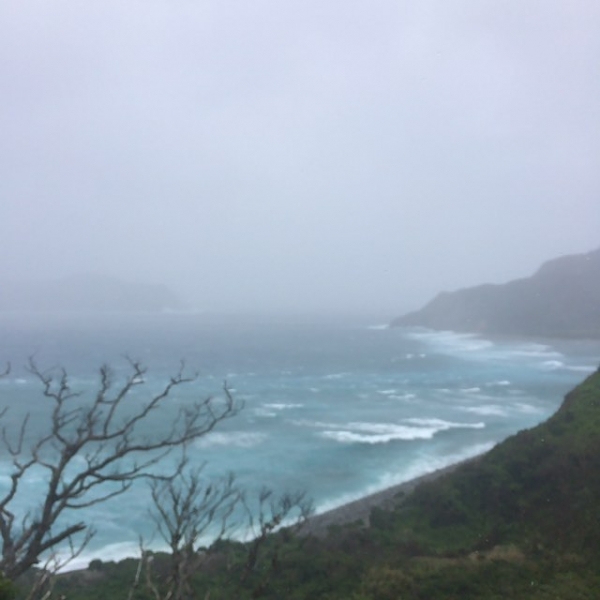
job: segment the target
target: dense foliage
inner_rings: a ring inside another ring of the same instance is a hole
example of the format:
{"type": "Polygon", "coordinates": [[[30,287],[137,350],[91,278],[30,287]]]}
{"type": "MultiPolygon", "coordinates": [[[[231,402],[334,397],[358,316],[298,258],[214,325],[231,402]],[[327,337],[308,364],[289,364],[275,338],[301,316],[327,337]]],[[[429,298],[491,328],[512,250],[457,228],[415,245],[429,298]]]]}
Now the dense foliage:
{"type": "MultiPolygon", "coordinates": [[[[284,531],[270,535],[259,556],[249,569],[247,545],[223,541],[205,553],[194,580],[194,597],[215,600],[237,598],[360,600],[505,599],[548,600],[558,598],[581,600],[596,598],[600,583],[600,371],[567,395],[560,410],[547,422],[509,438],[481,458],[469,462],[448,475],[423,484],[406,498],[399,497],[393,511],[374,510],[369,528],[360,523],[331,529],[323,538],[293,536],[284,531]]],[[[117,564],[95,561],[89,571],[59,578],[55,592],[64,593],[69,600],[127,599],[139,561],[131,559],[117,564]]],[[[131,597],[140,600],[152,597],[146,586],[140,584],[131,597]]],[[[169,558],[156,556],[154,572],[160,582],[160,564],[169,558]]]]}

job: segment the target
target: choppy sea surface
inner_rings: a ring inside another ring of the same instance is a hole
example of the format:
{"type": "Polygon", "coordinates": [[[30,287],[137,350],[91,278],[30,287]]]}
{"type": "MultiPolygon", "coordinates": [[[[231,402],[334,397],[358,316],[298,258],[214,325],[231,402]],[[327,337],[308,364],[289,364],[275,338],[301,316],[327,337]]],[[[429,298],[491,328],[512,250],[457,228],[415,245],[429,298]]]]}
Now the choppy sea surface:
{"type": "MultiPolygon", "coordinates": [[[[193,444],[190,458],[197,464],[204,464],[207,477],[234,472],[240,485],[252,492],[266,484],[276,491],[306,490],[319,512],[485,451],[518,430],[536,425],[557,410],[564,395],[600,364],[600,341],[500,339],[420,329],[391,329],[371,319],[263,318],[173,314],[160,316],[52,317],[6,315],[0,316],[0,361],[11,361],[11,372],[0,381],[0,406],[10,407],[2,420],[9,433],[16,431],[24,414],[31,413],[30,439],[47,426],[41,384],[24,368],[30,355],[42,369],[61,365],[68,371],[72,388],[92,398],[98,384],[98,367],[107,362],[119,378],[130,372],[125,354],[149,367],[144,384],[135,389],[139,402],[159,391],[184,358],[191,371],[201,374],[194,383],[174,390],[166,405],[173,409],[208,395],[220,396],[224,380],[244,407],[239,414],[193,444]]],[[[97,529],[97,534],[74,566],[83,566],[96,557],[108,560],[138,553],[138,537],[152,538],[152,523],[148,517],[149,495],[147,486],[140,484],[123,496],[81,511],[78,515],[97,529]]],[[[16,511],[34,511],[44,488],[43,475],[35,472],[20,488],[16,511]]],[[[0,488],[7,489],[11,458],[4,447],[0,456],[0,488]]]]}

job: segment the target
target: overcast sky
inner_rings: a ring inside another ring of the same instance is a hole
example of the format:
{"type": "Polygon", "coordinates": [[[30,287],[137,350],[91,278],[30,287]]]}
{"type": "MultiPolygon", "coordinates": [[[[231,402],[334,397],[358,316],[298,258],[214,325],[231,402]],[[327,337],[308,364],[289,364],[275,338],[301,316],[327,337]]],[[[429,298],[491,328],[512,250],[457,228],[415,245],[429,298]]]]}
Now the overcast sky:
{"type": "Polygon", "coordinates": [[[440,290],[530,275],[542,261],[559,255],[589,251],[600,246],[600,3],[596,0],[317,0],[132,0],[40,1],[0,0],[0,280],[56,277],[82,272],[99,272],[133,280],[167,283],[197,307],[212,310],[327,310],[380,312],[387,317],[418,306],[440,290]]]}

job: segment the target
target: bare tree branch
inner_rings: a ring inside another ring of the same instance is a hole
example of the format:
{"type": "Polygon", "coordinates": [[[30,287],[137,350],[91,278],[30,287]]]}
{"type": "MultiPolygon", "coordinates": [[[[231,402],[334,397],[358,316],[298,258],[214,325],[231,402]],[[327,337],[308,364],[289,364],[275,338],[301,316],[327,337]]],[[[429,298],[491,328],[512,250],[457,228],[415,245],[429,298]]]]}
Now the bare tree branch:
{"type": "MultiPolygon", "coordinates": [[[[305,521],[312,512],[312,504],[303,492],[287,493],[277,496],[270,489],[262,487],[256,500],[249,501],[246,496],[236,485],[233,474],[219,480],[203,480],[202,469],[186,469],[185,461],[181,466],[179,475],[168,480],[150,482],[152,504],[151,515],[159,534],[170,548],[169,573],[160,579],[154,574],[148,555],[143,550],[139,568],[145,568],[147,589],[156,600],[190,600],[201,596],[201,590],[194,588],[193,578],[214,550],[218,554],[219,541],[229,539],[236,531],[252,538],[244,545],[245,557],[240,570],[241,580],[256,590],[265,589],[277,564],[280,553],[290,534],[305,521]],[[200,548],[201,540],[209,537],[208,549],[200,548]],[[288,534],[276,533],[283,526],[288,534]]],[[[205,590],[205,597],[209,597],[211,590],[205,590]]]]}
{"type": "Polygon", "coordinates": [[[51,404],[47,433],[27,444],[30,416],[24,418],[16,434],[10,434],[4,427],[1,440],[12,459],[12,471],[9,485],[0,498],[0,536],[2,543],[0,569],[9,578],[14,579],[36,563],[40,556],[64,542],[73,543],[74,535],[84,534],[85,544],[93,533],[84,521],[57,526],[58,519],[64,514],[100,503],[127,491],[136,479],[157,477],[151,470],[171,452],[208,433],[221,421],[236,414],[242,407],[233,398],[225,383],[223,399],[204,398],[189,404],[182,405],[163,430],[150,438],[144,435],[143,429],[149,419],[158,413],[173,390],[196,380],[196,375],[189,376],[184,373],[184,364],[159,392],[136,408],[125,400],[132,389],[144,385],[146,369],[137,362],[129,359],[130,373],[120,385],[116,385],[111,370],[105,365],[99,369],[100,382],[94,398],[88,402],[82,393],[71,389],[66,371],[42,371],[31,358],[28,371],[42,384],[42,394],[51,404]],[[14,506],[19,487],[33,469],[45,471],[44,488],[39,505],[16,526],[14,506]]]}
{"type": "MultiPolygon", "coordinates": [[[[211,543],[220,540],[235,527],[234,512],[241,499],[241,494],[234,484],[235,480],[232,474],[220,480],[206,480],[202,478],[202,467],[194,469],[185,469],[186,465],[184,461],[180,466],[178,475],[168,480],[154,480],[150,482],[152,501],[152,509],[150,513],[159,534],[169,546],[171,552],[170,563],[170,572],[165,584],[165,593],[157,600],[183,600],[194,597],[191,579],[201,565],[207,554],[198,548],[204,535],[209,535],[211,543]]],[[[153,583],[151,590],[156,597],[157,586],[153,583]]]]}

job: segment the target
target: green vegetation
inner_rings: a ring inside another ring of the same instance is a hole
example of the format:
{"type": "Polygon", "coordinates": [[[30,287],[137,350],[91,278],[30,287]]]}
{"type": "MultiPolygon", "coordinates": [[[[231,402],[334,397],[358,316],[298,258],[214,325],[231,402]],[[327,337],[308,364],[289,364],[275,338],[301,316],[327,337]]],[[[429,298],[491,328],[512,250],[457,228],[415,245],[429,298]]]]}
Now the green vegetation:
{"type": "MultiPolygon", "coordinates": [[[[252,565],[248,562],[249,545],[222,541],[205,553],[195,575],[190,598],[230,599],[263,598],[273,599],[376,600],[495,599],[551,600],[559,599],[590,600],[597,598],[600,587],[600,390],[600,370],[568,395],[559,411],[545,423],[507,439],[483,457],[468,463],[449,474],[421,485],[406,498],[400,498],[392,511],[373,510],[369,528],[357,524],[333,529],[323,538],[293,536],[284,530],[269,536],[252,565]]],[[[88,572],[60,577],[55,586],[57,597],[62,593],[70,600],[127,599],[139,561],[132,559],[117,564],[95,561],[88,572]]],[[[140,600],[153,597],[142,583],[131,597],[140,600]]],[[[169,557],[156,556],[153,569],[159,583],[161,567],[169,557]]]]}

